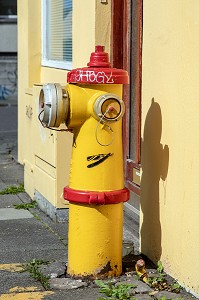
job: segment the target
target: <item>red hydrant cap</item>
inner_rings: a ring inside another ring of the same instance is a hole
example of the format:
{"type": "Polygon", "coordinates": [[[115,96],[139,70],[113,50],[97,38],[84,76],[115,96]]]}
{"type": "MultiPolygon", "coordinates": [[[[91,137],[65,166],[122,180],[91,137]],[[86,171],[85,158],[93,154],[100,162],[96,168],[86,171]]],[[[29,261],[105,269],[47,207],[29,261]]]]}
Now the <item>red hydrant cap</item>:
{"type": "Polygon", "coordinates": [[[95,52],[92,52],[90,57],[90,61],[87,65],[87,66],[92,67],[102,67],[107,68],[111,67],[111,65],[109,61],[108,53],[104,52],[104,48],[106,47],[98,45],[95,49],[95,52]]]}
{"type": "Polygon", "coordinates": [[[97,45],[95,49],[95,52],[92,52],[90,57],[90,61],[87,65],[89,67],[74,69],[67,74],[67,83],[98,84],[128,84],[129,82],[128,72],[122,69],[111,68],[111,64],[110,64],[108,55],[109,54],[104,51],[104,46],[97,45]]]}

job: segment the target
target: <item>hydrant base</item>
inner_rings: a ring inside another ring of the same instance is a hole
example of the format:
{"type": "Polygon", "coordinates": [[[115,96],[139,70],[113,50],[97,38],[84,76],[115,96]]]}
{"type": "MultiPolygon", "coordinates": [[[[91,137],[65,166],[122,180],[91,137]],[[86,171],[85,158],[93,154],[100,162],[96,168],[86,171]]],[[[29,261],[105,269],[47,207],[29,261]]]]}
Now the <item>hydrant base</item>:
{"type": "Polygon", "coordinates": [[[70,203],[69,208],[69,227],[68,270],[68,274],[75,276],[88,276],[88,275],[96,277],[119,276],[122,271],[122,246],[123,212],[123,203],[111,205],[86,205],[70,203]]]}

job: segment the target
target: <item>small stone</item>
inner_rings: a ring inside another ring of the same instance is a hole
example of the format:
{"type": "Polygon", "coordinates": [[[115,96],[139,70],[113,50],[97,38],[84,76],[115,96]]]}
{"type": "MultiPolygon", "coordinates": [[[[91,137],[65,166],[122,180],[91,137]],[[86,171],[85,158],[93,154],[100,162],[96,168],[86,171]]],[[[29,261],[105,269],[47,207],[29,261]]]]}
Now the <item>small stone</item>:
{"type": "MultiPolygon", "coordinates": [[[[51,273],[50,276],[50,278],[57,278],[57,273],[51,273]]],[[[62,276],[62,275],[61,274],[61,276],[62,276]]]]}
{"type": "Polygon", "coordinates": [[[80,280],[76,280],[69,278],[54,278],[49,280],[49,284],[51,289],[66,290],[71,289],[75,289],[82,288],[87,286],[87,283],[86,283],[79,279],[80,280]]]}
{"type": "Polygon", "coordinates": [[[47,277],[52,278],[56,278],[61,276],[66,273],[66,266],[64,262],[61,262],[57,261],[49,264],[40,266],[39,270],[41,273],[47,277]]]}
{"type": "Polygon", "coordinates": [[[148,276],[153,278],[154,277],[159,277],[160,276],[159,272],[155,269],[148,269],[146,270],[148,275],[148,276]]]}

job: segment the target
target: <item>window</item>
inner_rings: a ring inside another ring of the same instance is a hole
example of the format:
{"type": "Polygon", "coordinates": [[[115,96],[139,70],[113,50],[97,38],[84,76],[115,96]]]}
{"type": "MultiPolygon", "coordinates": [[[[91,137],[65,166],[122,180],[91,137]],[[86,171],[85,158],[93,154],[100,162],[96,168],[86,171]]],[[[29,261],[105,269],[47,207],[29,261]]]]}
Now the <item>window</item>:
{"type": "Polygon", "coordinates": [[[45,66],[63,69],[72,69],[72,0],[43,0],[43,8],[42,41],[42,65],[45,66]]]}
{"type": "Polygon", "coordinates": [[[10,19],[12,21],[17,19],[17,0],[10,0],[4,1],[6,0],[0,0],[0,21],[3,20],[5,21],[10,19]]]}

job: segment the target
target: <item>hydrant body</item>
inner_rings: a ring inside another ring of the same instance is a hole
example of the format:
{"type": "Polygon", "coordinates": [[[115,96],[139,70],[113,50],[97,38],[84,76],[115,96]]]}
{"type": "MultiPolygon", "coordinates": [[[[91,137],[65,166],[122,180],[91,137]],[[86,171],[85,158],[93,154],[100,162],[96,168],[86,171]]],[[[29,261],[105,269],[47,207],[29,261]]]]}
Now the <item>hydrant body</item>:
{"type": "MultiPolygon", "coordinates": [[[[91,275],[98,276],[117,275],[121,274],[122,268],[122,240],[123,218],[123,203],[109,204],[105,204],[104,193],[111,194],[115,191],[121,191],[124,187],[122,149],[122,128],[121,119],[111,124],[112,131],[106,128],[100,128],[107,125],[101,124],[91,115],[74,134],[74,145],[72,154],[70,180],[69,187],[65,189],[65,199],[73,199],[69,205],[69,221],[68,264],[68,273],[72,275],[91,275]],[[100,145],[99,142],[105,146],[100,145]]],[[[122,92],[122,85],[93,85],[92,90],[112,93],[113,92],[120,96],[122,92]]],[[[85,88],[90,90],[90,85],[85,88]]],[[[117,200],[120,201],[120,193],[117,200]]]]}
{"type": "Polygon", "coordinates": [[[70,99],[68,105],[62,104],[68,112],[65,122],[68,128],[72,130],[74,134],[74,138],[71,165],[69,186],[64,188],[64,198],[69,201],[69,221],[68,244],[68,267],[67,271],[70,275],[77,276],[86,276],[90,275],[95,277],[116,276],[120,275],[122,271],[122,242],[123,220],[123,203],[129,199],[129,192],[124,186],[122,140],[122,118],[124,111],[124,105],[122,99],[122,85],[128,83],[128,76],[126,71],[110,68],[107,55],[102,46],[96,46],[96,51],[92,53],[88,68],[76,69],[68,73],[68,84],[66,88],[67,99],[70,99]]]}

